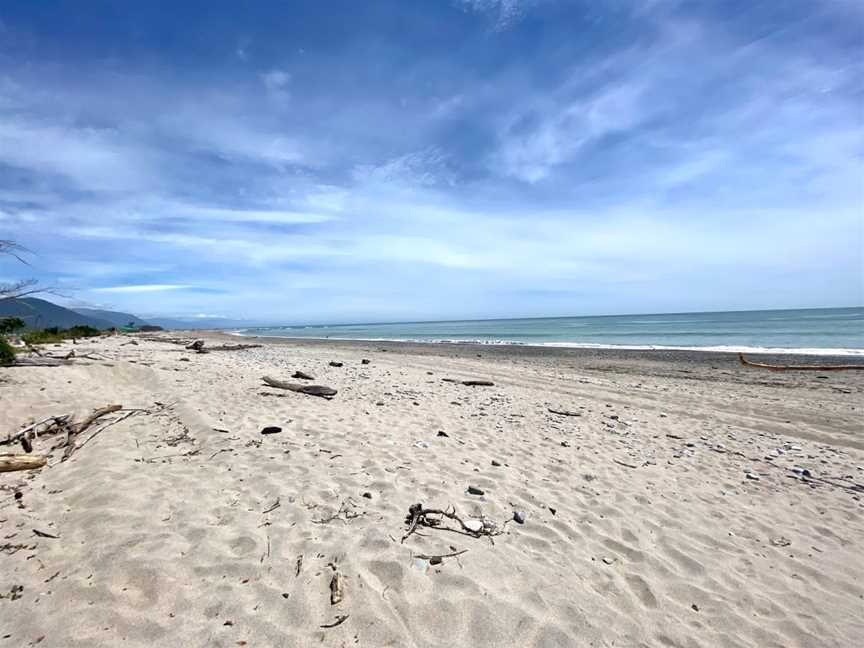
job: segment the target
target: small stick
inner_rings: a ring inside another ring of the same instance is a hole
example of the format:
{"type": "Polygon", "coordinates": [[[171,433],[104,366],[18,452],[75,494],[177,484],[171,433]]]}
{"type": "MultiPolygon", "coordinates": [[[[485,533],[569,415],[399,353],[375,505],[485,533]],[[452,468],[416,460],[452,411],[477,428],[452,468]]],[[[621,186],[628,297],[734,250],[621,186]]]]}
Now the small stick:
{"type": "Polygon", "coordinates": [[[334,622],[326,624],[323,624],[318,627],[322,628],[331,628],[335,627],[339,625],[349,618],[350,615],[346,614],[347,615],[342,615],[338,616],[334,622]]]}

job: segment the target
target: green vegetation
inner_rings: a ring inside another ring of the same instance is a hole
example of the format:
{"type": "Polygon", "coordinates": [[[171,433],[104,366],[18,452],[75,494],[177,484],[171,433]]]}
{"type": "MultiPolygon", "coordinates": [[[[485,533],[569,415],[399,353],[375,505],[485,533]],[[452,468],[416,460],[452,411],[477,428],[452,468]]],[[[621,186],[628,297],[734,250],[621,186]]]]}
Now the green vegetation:
{"type": "Polygon", "coordinates": [[[101,336],[101,332],[96,328],[88,326],[75,326],[68,329],[61,329],[57,327],[48,328],[38,331],[28,332],[22,336],[22,340],[29,345],[41,344],[58,343],[69,339],[101,336]]]}
{"type": "Polygon", "coordinates": [[[0,337],[0,366],[11,365],[15,359],[15,351],[5,338],[0,337]]]}
{"type": "Polygon", "coordinates": [[[0,319],[0,335],[7,335],[12,334],[25,327],[25,322],[19,318],[15,317],[8,317],[6,318],[0,319]]]}

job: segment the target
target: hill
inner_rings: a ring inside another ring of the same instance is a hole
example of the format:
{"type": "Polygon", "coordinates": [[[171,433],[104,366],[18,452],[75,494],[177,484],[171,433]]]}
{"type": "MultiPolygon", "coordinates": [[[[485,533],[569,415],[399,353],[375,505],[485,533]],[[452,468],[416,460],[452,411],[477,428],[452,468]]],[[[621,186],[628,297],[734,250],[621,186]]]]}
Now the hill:
{"type": "Polygon", "coordinates": [[[105,310],[84,308],[74,308],[73,311],[83,316],[110,322],[116,327],[120,327],[125,326],[131,323],[136,326],[143,326],[150,323],[132,314],[121,312],[105,310]]]}
{"type": "Polygon", "coordinates": [[[116,326],[113,322],[100,318],[88,316],[41,299],[29,297],[28,298],[12,299],[0,301],[0,318],[9,317],[17,317],[24,321],[27,327],[33,329],[40,329],[53,327],[68,328],[75,326],[89,326],[100,329],[108,329],[116,326]]]}

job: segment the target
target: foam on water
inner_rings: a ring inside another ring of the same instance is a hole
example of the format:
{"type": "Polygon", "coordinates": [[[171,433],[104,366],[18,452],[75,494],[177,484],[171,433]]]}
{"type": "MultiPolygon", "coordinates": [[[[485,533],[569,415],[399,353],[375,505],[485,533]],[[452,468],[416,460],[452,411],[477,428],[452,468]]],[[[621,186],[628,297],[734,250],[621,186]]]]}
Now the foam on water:
{"type": "Polygon", "coordinates": [[[529,345],[572,348],[654,350],[696,350],[729,352],[864,356],[864,307],[855,308],[770,311],[693,313],[676,314],[523,319],[362,324],[299,325],[242,330],[238,334],[278,337],[345,340],[392,341],[488,345],[529,345]]]}

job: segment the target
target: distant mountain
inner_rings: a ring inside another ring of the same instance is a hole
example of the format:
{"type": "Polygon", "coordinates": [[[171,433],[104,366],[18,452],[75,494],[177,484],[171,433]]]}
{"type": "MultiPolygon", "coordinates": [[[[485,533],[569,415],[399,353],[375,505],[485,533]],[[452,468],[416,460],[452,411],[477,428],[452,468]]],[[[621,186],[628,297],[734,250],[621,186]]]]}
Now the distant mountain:
{"type": "Polygon", "coordinates": [[[245,328],[264,325],[263,323],[247,320],[235,320],[220,318],[175,318],[153,317],[146,320],[151,324],[159,325],[166,329],[181,330],[222,329],[234,329],[245,328]]]}
{"type": "Polygon", "coordinates": [[[150,323],[134,315],[127,313],[114,311],[84,308],[74,308],[73,311],[83,316],[110,322],[116,327],[128,326],[131,323],[136,326],[142,326],[150,323]]]}
{"type": "Polygon", "coordinates": [[[40,329],[53,327],[68,328],[75,326],[89,326],[100,329],[108,329],[116,326],[113,322],[101,318],[88,316],[41,299],[35,298],[22,298],[16,299],[0,300],[0,318],[9,317],[17,317],[24,321],[28,329],[40,329]]]}

